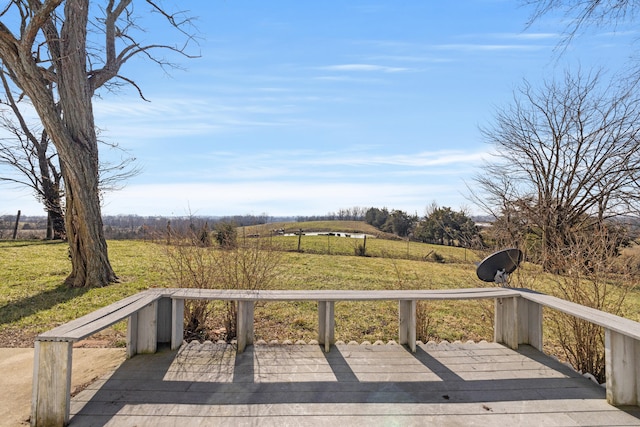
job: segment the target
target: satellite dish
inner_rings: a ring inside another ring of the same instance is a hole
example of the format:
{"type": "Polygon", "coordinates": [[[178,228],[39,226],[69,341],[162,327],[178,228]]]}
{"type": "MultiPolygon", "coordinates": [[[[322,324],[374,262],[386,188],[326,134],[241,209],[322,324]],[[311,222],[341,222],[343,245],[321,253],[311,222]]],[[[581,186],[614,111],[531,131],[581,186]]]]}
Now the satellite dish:
{"type": "Polygon", "coordinates": [[[510,248],[493,253],[479,263],[476,271],[479,279],[488,282],[493,282],[502,284],[506,284],[508,279],[508,275],[515,271],[523,258],[523,254],[518,248],[510,248]]]}

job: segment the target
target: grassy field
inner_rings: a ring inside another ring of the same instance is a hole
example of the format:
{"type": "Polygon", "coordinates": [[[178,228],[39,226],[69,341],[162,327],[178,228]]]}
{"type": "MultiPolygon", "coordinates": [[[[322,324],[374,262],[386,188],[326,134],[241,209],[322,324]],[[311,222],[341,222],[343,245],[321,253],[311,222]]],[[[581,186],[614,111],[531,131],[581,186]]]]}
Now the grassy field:
{"type": "MultiPolygon", "coordinates": [[[[68,289],[63,282],[70,269],[66,244],[37,241],[0,243],[0,346],[32,347],[34,335],[149,287],[175,287],[168,269],[168,259],[164,244],[138,241],[109,241],[110,260],[122,282],[98,289],[68,289]]],[[[443,289],[488,286],[475,276],[475,263],[484,255],[463,249],[372,238],[367,239],[367,256],[354,256],[354,244],[363,240],[331,236],[302,236],[303,252],[297,252],[298,236],[272,238],[284,247],[281,278],[272,287],[282,289],[443,289]],[[436,252],[441,256],[443,262],[434,262],[430,254],[436,252]]],[[[426,314],[420,338],[440,340],[492,340],[493,301],[426,302],[420,307],[426,314]]],[[[397,302],[349,303],[336,303],[336,339],[347,341],[369,341],[397,339],[397,302]]],[[[256,338],[268,340],[309,340],[317,338],[317,313],[315,303],[270,303],[256,307],[256,338]]],[[[526,263],[512,278],[515,286],[528,287],[544,291],[553,285],[553,280],[526,263]]],[[[124,326],[120,324],[100,335],[112,343],[123,340],[124,326]]],[[[639,321],[637,293],[633,293],[628,299],[627,316],[639,321]]],[[[212,325],[214,329],[223,323],[219,316],[212,325]]]]}

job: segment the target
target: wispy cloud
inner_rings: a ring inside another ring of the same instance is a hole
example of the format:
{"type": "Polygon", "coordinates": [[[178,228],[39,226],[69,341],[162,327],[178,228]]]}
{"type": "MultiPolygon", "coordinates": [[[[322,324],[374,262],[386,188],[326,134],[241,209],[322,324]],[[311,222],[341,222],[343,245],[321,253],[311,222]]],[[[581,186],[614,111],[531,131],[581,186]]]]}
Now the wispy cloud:
{"type": "Polygon", "coordinates": [[[440,195],[449,194],[456,191],[453,185],[444,185],[421,183],[384,184],[376,183],[367,184],[344,182],[322,183],[310,183],[290,181],[256,181],[243,183],[196,182],[192,183],[131,185],[119,192],[107,195],[104,210],[106,214],[116,214],[128,211],[127,207],[132,203],[139,207],[138,213],[142,215],[172,215],[181,216],[189,213],[198,214],[213,212],[223,215],[267,213],[271,215],[314,215],[325,213],[329,209],[352,206],[391,206],[411,212],[422,212],[429,203],[440,195]],[[330,205],[336,208],[328,208],[327,200],[331,200],[330,205]]]}
{"type": "Polygon", "coordinates": [[[373,166],[382,165],[401,167],[416,167],[447,166],[455,164],[475,164],[489,157],[487,153],[482,151],[469,153],[464,151],[440,151],[438,152],[423,152],[411,154],[379,155],[360,155],[353,157],[344,157],[340,156],[336,157],[325,158],[318,160],[316,164],[325,164],[346,166],[365,165],[373,166]]]}
{"type": "Polygon", "coordinates": [[[332,65],[328,66],[318,67],[318,69],[330,71],[358,72],[374,72],[393,73],[410,71],[410,68],[398,67],[394,67],[378,65],[368,64],[340,64],[338,65],[332,65]]]}
{"type": "Polygon", "coordinates": [[[518,40],[528,40],[532,41],[543,40],[559,40],[562,36],[558,33],[543,33],[525,32],[520,33],[490,33],[481,35],[482,37],[489,38],[499,39],[518,40]]]}
{"type": "Polygon", "coordinates": [[[308,98],[299,98],[295,99],[271,97],[247,97],[211,99],[193,97],[189,99],[159,98],[149,102],[121,98],[95,103],[96,123],[106,137],[129,141],[133,144],[150,139],[204,135],[214,135],[226,132],[235,132],[255,128],[271,128],[310,125],[299,113],[303,105],[318,101],[308,98]]]}
{"type": "Polygon", "coordinates": [[[442,44],[433,46],[434,49],[448,51],[462,51],[466,52],[483,51],[530,51],[543,49],[543,46],[526,44],[493,44],[471,43],[460,43],[456,44],[442,44]]]}
{"type": "MultiPolygon", "coordinates": [[[[460,170],[471,170],[490,157],[490,153],[485,151],[476,151],[470,152],[453,150],[402,154],[384,154],[379,150],[354,147],[338,151],[296,150],[290,151],[268,151],[239,154],[228,152],[212,152],[203,157],[204,164],[217,164],[216,168],[195,165],[190,171],[180,173],[179,179],[184,180],[197,177],[212,180],[230,181],[271,180],[287,180],[303,178],[309,180],[330,180],[350,177],[353,181],[363,180],[381,182],[409,176],[441,175],[460,174],[460,170]]],[[[170,171],[166,176],[173,176],[170,171]]]]}

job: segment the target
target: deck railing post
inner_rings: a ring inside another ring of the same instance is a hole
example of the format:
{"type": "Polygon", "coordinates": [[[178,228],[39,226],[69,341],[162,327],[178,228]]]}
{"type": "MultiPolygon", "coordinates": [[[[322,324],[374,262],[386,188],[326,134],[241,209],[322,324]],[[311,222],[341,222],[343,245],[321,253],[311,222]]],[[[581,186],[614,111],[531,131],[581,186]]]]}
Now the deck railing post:
{"type": "Polygon", "coordinates": [[[640,402],[640,359],[640,342],[633,338],[605,328],[605,360],[606,382],[606,395],[608,403],[615,406],[628,405],[638,405],[640,402]]]}
{"type": "Polygon", "coordinates": [[[412,352],[416,352],[416,300],[399,300],[399,344],[404,345],[408,345],[412,352]]]}
{"type": "Polygon", "coordinates": [[[543,351],[542,306],[538,303],[521,298],[517,298],[518,332],[518,344],[528,344],[540,351],[543,351]]]}
{"type": "Polygon", "coordinates": [[[503,344],[512,349],[518,349],[518,333],[519,329],[518,324],[518,310],[517,301],[518,297],[507,297],[505,298],[496,298],[495,303],[495,316],[494,339],[495,342],[503,344]]]}
{"type": "Polygon", "coordinates": [[[237,352],[242,353],[247,345],[252,345],[254,340],[254,301],[238,301],[237,324],[237,352]]]}
{"type": "Polygon", "coordinates": [[[31,417],[31,426],[64,426],[68,424],[70,416],[70,399],[72,356],[72,342],[62,341],[40,341],[36,340],[34,346],[34,362],[31,417]]]}
{"type": "Polygon", "coordinates": [[[174,350],[178,349],[181,345],[183,341],[184,333],[184,299],[172,299],[172,310],[171,314],[172,318],[171,328],[171,349],[174,350]]]}
{"type": "Polygon", "coordinates": [[[325,352],[330,352],[330,346],[335,343],[335,322],[334,311],[335,301],[318,301],[318,323],[319,327],[318,340],[319,344],[324,345],[325,352]]]}

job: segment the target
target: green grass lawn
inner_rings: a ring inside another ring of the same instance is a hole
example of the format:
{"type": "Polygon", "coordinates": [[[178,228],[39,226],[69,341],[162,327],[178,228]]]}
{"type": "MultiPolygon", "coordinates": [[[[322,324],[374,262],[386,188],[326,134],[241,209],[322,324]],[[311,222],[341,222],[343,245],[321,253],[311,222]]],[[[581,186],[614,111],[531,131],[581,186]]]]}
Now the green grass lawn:
{"type": "MultiPolygon", "coordinates": [[[[108,241],[111,263],[122,281],[103,288],[91,289],[69,289],[62,283],[71,268],[66,243],[30,242],[0,242],[0,346],[31,346],[35,335],[148,287],[175,287],[169,268],[164,244],[139,241],[108,241]]],[[[303,236],[303,252],[296,252],[297,237],[277,237],[279,244],[286,248],[282,260],[282,275],[272,288],[281,289],[440,289],[491,286],[475,277],[475,263],[484,256],[464,249],[371,238],[367,240],[367,256],[354,256],[353,246],[356,239],[321,236],[303,236]],[[444,263],[432,262],[428,255],[434,251],[443,256],[444,263]],[[319,249],[330,244],[331,255],[319,249]]],[[[422,340],[492,340],[493,301],[445,301],[421,303],[424,322],[420,327],[422,340]]],[[[397,302],[337,302],[336,307],[336,339],[346,341],[369,341],[397,339],[397,302]]],[[[256,338],[268,340],[309,340],[317,338],[317,310],[314,302],[260,304],[256,309],[256,338]]],[[[524,264],[512,278],[515,286],[547,291],[553,286],[552,277],[541,273],[535,266],[524,264]]],[[[629,295],[625,315],[635,320],[639,319],[637,292],[629,295]]],[[[105,333],[114,340],[122,339],[124,327],[121,323],[105,333]]],[[[212,325],[214,329],[222,325],[220,310],[212,325]]]]}

